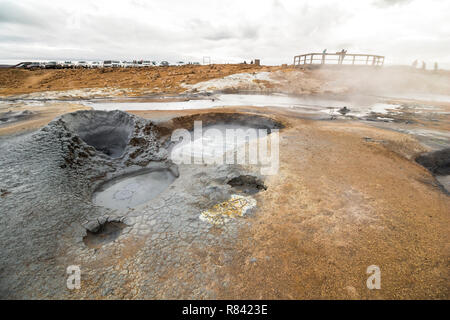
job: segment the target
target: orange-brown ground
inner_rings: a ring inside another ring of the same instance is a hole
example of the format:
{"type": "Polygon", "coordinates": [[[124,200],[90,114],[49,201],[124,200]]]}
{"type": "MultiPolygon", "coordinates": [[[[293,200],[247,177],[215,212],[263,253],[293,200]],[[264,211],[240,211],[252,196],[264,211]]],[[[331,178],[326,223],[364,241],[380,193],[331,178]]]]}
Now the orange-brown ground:
{"type": "Polygon", "coordinates": [[[220,78],[234,73],[249,72],[271,71],[280,69],[280,67],[270,67],[247,64],[235,64],[231,65],[208,65],[204,66],[192,65],[170,67],[124,68],[78,69],[36,70],[32,71],[20,69],[0,69],[0,95],[8,95],[47,91],[56,91],[89,88],[114,88],[131,89],[134,94],[147,93],[177,93],[186,90],[179,85],[182,83],[191,84],[216,78],[220,78]]]}

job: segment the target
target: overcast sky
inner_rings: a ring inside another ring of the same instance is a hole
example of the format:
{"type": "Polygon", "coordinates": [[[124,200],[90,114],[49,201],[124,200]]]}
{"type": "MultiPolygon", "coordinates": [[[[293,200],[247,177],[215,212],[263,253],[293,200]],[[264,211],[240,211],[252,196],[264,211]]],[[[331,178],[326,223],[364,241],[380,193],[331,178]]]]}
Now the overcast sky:
{"type": "Polygon", "coordinates": [[[312,0],[260,0],[256,1],[236,0],[126,0],[122,1],[100,0],[91,1],[43,0],[0,0],[0,61],[65,60],[142,59],[178,61],[202,61],[202,56],[210,56],[213,62],[238,62],[260,58],[263,64],[292,63],[293,55],[311,52],[320,52],[327,47],[329,53],[346,48],[349,53],[369,53],[385,55],[389,64],[410,64],[414,59],[425,60],[430,67],[436,60],[443,67],[450,68],[450,0],[312,0]]]}

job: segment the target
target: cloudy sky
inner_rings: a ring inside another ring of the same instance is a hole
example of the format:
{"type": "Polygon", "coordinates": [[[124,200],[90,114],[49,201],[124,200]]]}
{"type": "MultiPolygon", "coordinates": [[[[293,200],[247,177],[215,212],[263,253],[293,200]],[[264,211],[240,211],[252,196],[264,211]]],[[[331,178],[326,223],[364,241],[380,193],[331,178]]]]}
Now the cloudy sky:
{"type": "Polygon", "coordinates": [[[256,1],[240,0],[126,0],[122,1],[100,0],[91,1],[73,0],[0,0],[0,61],[63,60],[143,59],[178,61],[202,61],[202,56],[210,56],[213,63],[236,62],[260,58],[263,64],[292,63],[293,55],[311,52],[320,52],[326,48],[332,53],[346,47],[349,53],[369,53],[385,55],[389,64],[409,64],[415,59],[426,61],[429,66],[438,60],[440,66],[450,69],[450,0],[444,0],[291,0],[260,0],[256,1]]]}

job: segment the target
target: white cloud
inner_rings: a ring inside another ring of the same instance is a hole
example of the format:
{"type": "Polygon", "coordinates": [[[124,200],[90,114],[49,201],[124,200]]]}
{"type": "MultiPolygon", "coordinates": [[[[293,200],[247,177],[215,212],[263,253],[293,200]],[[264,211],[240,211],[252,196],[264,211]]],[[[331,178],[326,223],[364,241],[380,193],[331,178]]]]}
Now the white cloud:
{"type": "Polygon", "coordinates": [[[336,0],[292,1],[271,0],[263,1],[176,0],[154,1],[133,0],[123,1],[77,1],[23,0],[19,2],[12,0],[0,0],[0,60],[67,59],[134,59],[139,58],[201,61],[203,56],[211,56],[213,62],[234,62],[259,58],[266,64],[290,63],[295,54],[317,51],[321,52],[326,47],[330,53],[345,48],[350,52],[365,52],[386,55],[388,63],[409,64],[415,59],[424,60],[430,64],[435,61],[450,68],[450,27],[448,21],[450,1],[395,0],[341,1],[336,0]]]}

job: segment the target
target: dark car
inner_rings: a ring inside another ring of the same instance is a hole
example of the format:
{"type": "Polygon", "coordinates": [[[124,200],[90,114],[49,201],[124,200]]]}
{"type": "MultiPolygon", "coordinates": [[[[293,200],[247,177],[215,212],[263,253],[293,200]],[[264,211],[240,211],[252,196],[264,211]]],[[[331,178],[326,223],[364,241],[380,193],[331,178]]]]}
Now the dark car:
{"type": "Polygon", "coordinates": [[[33,70],[40,69],[42,67],[41,63],[37,62],[33,62],[33,63],[27,65],[25,68],[29,70],[33,70]]]}
{"type": "Polygon", "coordinates": [[[55,61],[50,61],[46,63],[45,64],[45,69],[55,69],[59,68],[59,66],[57,62],[55,61]]]}

